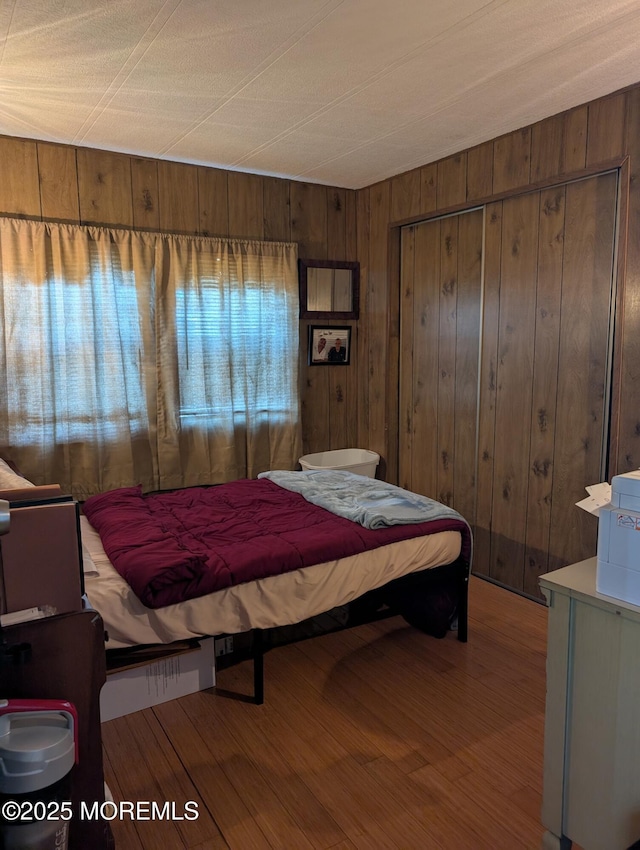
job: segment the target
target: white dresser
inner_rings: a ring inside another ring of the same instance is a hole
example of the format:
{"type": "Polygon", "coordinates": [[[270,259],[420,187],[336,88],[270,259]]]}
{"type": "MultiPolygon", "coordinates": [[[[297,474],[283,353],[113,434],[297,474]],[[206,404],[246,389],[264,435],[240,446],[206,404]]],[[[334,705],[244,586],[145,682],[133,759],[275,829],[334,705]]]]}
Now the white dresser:
{"type": "Polygon", "coordinates": [[[640,607],[596,593],[596,558],[591,558],[540,577],[540,585],[549,605],[542,821],[547,830],[541,845],[546,850],[568,850],[574,842],[586,850],[625,850],[640,838],[640,607]]]}

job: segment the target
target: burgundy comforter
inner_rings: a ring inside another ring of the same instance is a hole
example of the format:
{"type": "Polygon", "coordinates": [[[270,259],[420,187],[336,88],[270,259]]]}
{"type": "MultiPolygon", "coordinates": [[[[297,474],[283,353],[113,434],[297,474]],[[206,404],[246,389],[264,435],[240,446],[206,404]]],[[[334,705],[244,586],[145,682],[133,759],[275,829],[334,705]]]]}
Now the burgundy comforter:
{"type": "Polygon", "coordinates": [[[458,530],[463,536],[463,553],[468,550],[468,528],[464,522],[451,518],[422,523],[370,530],[308,502],[301,496],[264,479],[238,481],[211,487],[197,487],[160,494],[143,495],[140,488],[123,488],[88,498],[82,510],[99,534],[106,552],[116,569],[146,607],[157,608],[203,595],[234,585],[355,554],[401,540],[447,530],[458,530]]]}

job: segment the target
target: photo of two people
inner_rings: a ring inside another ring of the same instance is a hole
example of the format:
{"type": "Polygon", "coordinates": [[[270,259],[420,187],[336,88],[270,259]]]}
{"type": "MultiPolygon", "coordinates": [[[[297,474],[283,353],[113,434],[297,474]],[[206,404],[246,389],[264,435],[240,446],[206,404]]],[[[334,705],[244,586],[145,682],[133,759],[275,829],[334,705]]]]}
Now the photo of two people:
{"type": "Polygon", "coordinates": [[[309,330],[309,365],[335,365],[340,364],[344,365],[349,364],[351,327],[331,327],[311,326],[309,330]]]}

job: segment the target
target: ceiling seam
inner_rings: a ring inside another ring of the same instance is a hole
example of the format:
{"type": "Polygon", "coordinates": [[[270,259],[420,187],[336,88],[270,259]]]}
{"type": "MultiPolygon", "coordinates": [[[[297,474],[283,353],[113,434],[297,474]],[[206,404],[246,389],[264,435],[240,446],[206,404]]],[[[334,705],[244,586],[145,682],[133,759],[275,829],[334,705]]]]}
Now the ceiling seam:
{"type": "Polygon", "coordinates": [[[165,0],[161,10],[157,12],[154,18],[129,54],[122,66],[80,127],[73,138],[74,143],[83,141],[94,126],[105,109],[113,100],[126,81],[156,40],[182,3],[182,0],[165,0]],[[153,35],[150,41],[147,37],[166,7],[173,6],[153,35]],[[141,50],[138,48],[147,40],[146,46],[141,50]]]}
{"type": "Polygon", "coordinates": [[[243,90],[277,62],[306,36],[335,12],[347,0],[332,0],[332,3],[324,4],[331,7],[327,13],[318,12],[302,25],[279,46],[277,50],[273,50],[253,71],[250,76],[246,76],[229,92],[222,95],[215,107],[209,109],[191,123],[190,127],[181,134],[176,136],[161,149],[160,155],[166,154],[187,137],[205,123],[222,108],[233,100],[243,90]]]}
{"type": "Polygon", "coordinates": [[[251,152],[233,162],[231,166],[238,166],[257,153],[267,149],[276,143],[286,138],[293,132],[325,114],[336,106],[349,100],[386,76],[410,62],[416,55],[437,44],[453,33],[462,31],[475,22],[494,12],[496,8],[509,4],[513,0],[491,0],[487,4],[442,30],[436,35],[424,41],[383,68],[377,71],[360,84],[304,118],[269,141],[257,147],[251,152]]]}
{"type": "Polygon", "coordinates": [[[2,49],[0,53],[0,65],[2,64],[4,56],[5,47],[9,38],[9,34],[11,29],[11,25],[13,21],[14,14],[16,7],[17,0],[13,0],[8,18],[6,30],[4,34],[4,38],[2,40],[2,49]]]}
{"type": "MultiPolygon", "coordinates": [[[[356,152],[392,136],[398,131],[430,120],[472,93],[481,91],[483,87],[493,85],[502,78],[513,76],[514,68],[510,67],[500,72],[487,76],[482,81],[467,88],[462,93],[449,98],[436,108],[427,114],[394,126],[393,130],[378,135],[353,147],[348,151],[337,156],[327,158],[314,166],[313,170],[339,160],[356,152]]],[[[557,53],[565,51],[567,48],[583,42],[593,31],[610,30],[620,25],[640,17],[640,10],[635,10],[617,19],[611,24],[606,26],[596,25],[579,36],[549,50],[532,57],[524,63],[516,65],[518,72],[540,62],[557,53]]],[[[418,161],[412,160],[410,164],[399,173],[418,165],[424,164],[423,160],[418,161]]],[[[312,169],[295,174],[296,178],[305,177],[312,169]]],[[[283,134],[284,139],[289,134],[283,134]]],[[[492,131],[495,135],[495,126],[492,131]]]]}

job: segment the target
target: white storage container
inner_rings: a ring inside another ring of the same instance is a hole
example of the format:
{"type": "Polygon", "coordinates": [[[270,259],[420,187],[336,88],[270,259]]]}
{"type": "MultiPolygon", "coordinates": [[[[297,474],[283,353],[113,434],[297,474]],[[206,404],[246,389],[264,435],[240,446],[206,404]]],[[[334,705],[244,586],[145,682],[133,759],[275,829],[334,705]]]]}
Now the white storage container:
{"type": "Polygon", "coordinates": [[[322,452],[305,455],[298,459],[303,470],[332,469],[340,469],[375,479],[376,469],[380,458],[376,452],[362,449],[342,449],[322,452]]]}

